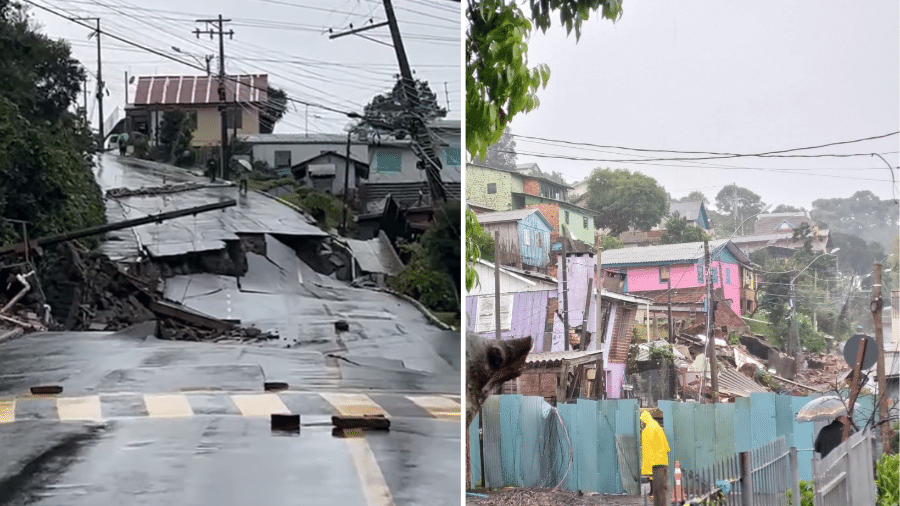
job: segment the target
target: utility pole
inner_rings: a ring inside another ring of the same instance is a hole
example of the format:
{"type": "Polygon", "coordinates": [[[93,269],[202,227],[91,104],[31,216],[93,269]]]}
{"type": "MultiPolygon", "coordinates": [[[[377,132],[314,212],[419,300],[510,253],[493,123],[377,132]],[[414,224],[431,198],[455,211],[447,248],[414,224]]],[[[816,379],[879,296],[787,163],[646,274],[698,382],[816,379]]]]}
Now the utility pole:
{"type": "Polygon", "coordinates": [[[875,332],[875,338],[878,349],[876,366],[879,404],[879,420],[881,424],[882,448],[890,448],[890,426],[886,422],[888,415],[887,396],[885,395],[886,387],[883,334],[882,313],[883,304],[882,295],[882,265],[874,262],[871,309],[873,316],[875,332]]]}
{"type": "MultiPolygon", "coordinates": [[[[97,41],[97,86],[96,97],[98,101],[98,121],[99,143],[99,148],[102,153],[105,142],[105,135],[103,107],[103,99],[104,83],[102,77],[101,33],[99,17],[84,17],[80,18],[72,18],[73,21],[96,21],[96,30],[88,37],[96,35],[97,41]]],[[[87,103],[84,108],[87,110],[87,103]]]]}
{"type": "Polygon", "coordinates": [[[672,303],[671,280],[671,275],[669,274],[666,279],[667,285],[667,289],[668,301],[667,308],[668,316],[667,320],[668,330],[668,341],[672,344],[674,344],[674,334],[672,312],[672,303]]]}
{"type": "Polygon", "coordinates": [[[447,111],[450,112],[451,110],[449,98],[448,84],[445,80],[444,84],[445,92],[445,98],[447,105],[447,111]]]}
{"type": "MultiPolygon", "coordinates": [[[[224,35],[228,34],[230,39],[233,39],[233,30],[225,32],[223,27],[223,23],[232,21],[229,19],[223,19],[220,13],[217,19],[199,19],[195,22],[202,22],[207,24],[207,29],[203,30],[195,29],[193,33],[199,38],[200,34],[208,34],[212,40],[214,35],[218,35],[219,39],[219,63],[218,88],[220,119],[220,156],[219,177],[226,178],[226,155],[228,147],[227,116],[228,109],[226,102],[224,40],[224,35]],[[209,28],[209,24],[217,24],[219,28],[215,29],[209,28]]],[[[216,176],[214,173],[211,179],[215,182],[216,176]]]]}
{"type": "Polygon", "coordinates": [[[501,321],[500,298],[500,266],[499,262],[500,256],[499,237],[499,230],[495,230],[494,235],[494,247],[495,285],[494,289],[495,295],[495,338],[499,340],[501,337],[501,321]]]}
{"type": "Polygon", "coordinates": [[[422,107],[419,95],[405,51],[397,22],[392,5],[391,0],[383,0],[387,22],[372,24],[362,28],[358,28],[330,35],[332,39],[388,25],[391,33],[393,45],[400,69],[401,77],[401,97],[407,113],[403,118],[411,139],[413,151],[419,159],[419,168],[425,170],[433,203],[448,200],[441,176],[442,164],[436,151],[437,147],[423,119],[416,112],[422,107]]]}
{"type": "Polygon", "coordinates": [[[711,260],[708,241],[704,241],[705,265],[707,306],[707,346],[706,355],[710,364],[711,386],[710,392],[713,404],[717,401],[718,391],[718,385],[716,355],[714,331],[714,324],[715,318],[714,313],[716,305],[713,300],[713,293],[711,260]]]}
{"type": "Polygon", "coordinates": [[[346,234],[347,228],[347,208],[349,205],[349,189],[350,167],[351,143],[351,137],[352,129],[347,132],[346,159],[344,179],[344,199],[342,222],[342,228],[346,234]]]}
{"type": "MultiPolygon", "coordinates": [[[[601,251],[602,234],[599,228],[595,233],[595,248],[596,254],[597,276],[596,309],[596,335],[595,342],[599,345],[603,341],[602,322],[602,315],[603,315],[601,302],[602,296],[601,294],[604,282],[604,277],[602,267],[601,251]]],[[[596,374],[600,374],[601,370],[599,367],[596,374]]]]}
{"type": "Polygon", "coordinates": [[[563,310],[564,340],[564,350],[569,351],[569,335],[568,304],[567,268],[567,257],[566,238],[562,238],[562,259],[561,263],[562,271],[562,288],[563,310]]]}

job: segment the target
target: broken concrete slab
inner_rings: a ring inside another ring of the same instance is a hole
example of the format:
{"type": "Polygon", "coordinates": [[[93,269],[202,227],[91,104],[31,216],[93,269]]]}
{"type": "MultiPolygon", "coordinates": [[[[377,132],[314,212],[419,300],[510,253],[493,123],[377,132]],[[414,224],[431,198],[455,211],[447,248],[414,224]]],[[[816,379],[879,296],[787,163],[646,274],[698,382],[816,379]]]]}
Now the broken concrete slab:
{"type": "Polygon", "coordinates": [[[381,230],[378,237],[367,241],[347,239],[345,241],[363,273],[382,274],[396,277],[403,269],[403,265],[385,233],[381,230]]]}

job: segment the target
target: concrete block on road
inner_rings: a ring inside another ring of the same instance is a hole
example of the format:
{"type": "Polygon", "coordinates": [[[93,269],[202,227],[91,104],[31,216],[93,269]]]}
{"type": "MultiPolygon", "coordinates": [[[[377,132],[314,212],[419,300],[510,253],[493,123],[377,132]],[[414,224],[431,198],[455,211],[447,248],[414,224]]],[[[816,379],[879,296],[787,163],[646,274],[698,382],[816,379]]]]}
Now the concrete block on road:
{"type": "Polygon", "coordinates": [[[271,430],[275,431],[300,433],[300,414],[281,414],[275,413],[271,415],[271,430]]]}
{"type": "Polygon", "coordinates": [[[362,429],[389,430],[390,426],[390,420],[382,415],[361,416],[343,415],[332,416],[332,425],[340,429],[362,429]]]}

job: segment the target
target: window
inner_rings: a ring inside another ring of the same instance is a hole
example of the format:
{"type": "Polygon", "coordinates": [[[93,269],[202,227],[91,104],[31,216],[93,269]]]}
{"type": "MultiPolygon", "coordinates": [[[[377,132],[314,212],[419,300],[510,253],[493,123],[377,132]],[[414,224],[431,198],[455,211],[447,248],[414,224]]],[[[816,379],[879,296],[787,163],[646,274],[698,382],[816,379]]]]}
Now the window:
{"type": "MultiPolygon", "coordinates": [[[[487,295],[478,298],[477,306],[477,316],[475,328],[475,332],[479,333],[495,331],[495,326],[494,295],[487,295]]],[[[511,327],[513,294],[500,294],[500,316],[501,330],[509,330],[511,327]]]]}
{"type": "Polygon", "coordinates": [[[726,284],[730,285],[731,283],[731,274],[730,267],[729,267],[727,268],[726,269],[726,284]]]}
{"type": "Polygon", "coordinates": [[[523,231],[524,239],[524,245],[526,246],[530,246],[531,244],[531,231],[526,229],[523,231]]]}
{"type": "Polygon", "coordinates": [[[717,276],[717,270],[713,268],[710,269],[710,274],[713,286],[714,285],[718,282],[717,276]]]}
{"type": "Polygon", "coordinates": [[[235,129],[233,128],[242,129],[242,109],[231,109],[226,112],[226,124],[228,129],[235,129]]]}
{"type": "Polygon", "coordinates": [[[382,149],[376,150],[374,158],[376,173],[397,173],[401,172],[402,163],[401,162],[401,153],[396,150],[388,150],[382,149]]]}
{"type": "Polygon", "coordinates": [[[539,231],[535,233],[536,245],[538,248],[542,248],[543,244],[542,245],[543,241],[542,240],[543,234],[539,231]]]}
{"type": "Polygon", "coordinates": [[[497,192],[497,184],[495,183],[488,183],[487,186],[487,193],[490,194],[496,194],[497,192]]]}
{"type": "Polygon", "coordinates": [[[291,168],[291,151],[284,150],[282,151],[275,151],[274,155],[275,167],[277,169],[291,168]]]}
{"type": "Polygon", "coordinates": [[[570,224],[570,215],[569,211],[565,211],[565,224],[570,224]]]}
{"type": "Polygon", "coordinates": [[[445,147],[444,150],[444,154],[445,164],[448,166],[460,166],[461,164],[460,147],[445,147]]]}
{"type": "Polygon", "coordinates": [[[661,266],[658,268],[659,274],[659,282],[662,283],[667,282],[670,278],[670,266],[661,266]]]}
{"type": "Polygon", "coordinates": [[[699,261],[696,267],[697,271],[697,283],[699,284],[703,284],[704,282],[704,273],[703,268],[704,270],[703,263],[699,261]]]}
{"type": "Polygon", "coordinates": [[[589,229],[588,220],[588,218],[587,217],[583,217],[583,228],[585,229],[589,229]]]}
{"type": "Polygon", "coordinates": [[[191,130],[194,131],[197,129],[198,122],[197,111],[187,111],[187,116],[189,123],[191,126],[191,130]]]}

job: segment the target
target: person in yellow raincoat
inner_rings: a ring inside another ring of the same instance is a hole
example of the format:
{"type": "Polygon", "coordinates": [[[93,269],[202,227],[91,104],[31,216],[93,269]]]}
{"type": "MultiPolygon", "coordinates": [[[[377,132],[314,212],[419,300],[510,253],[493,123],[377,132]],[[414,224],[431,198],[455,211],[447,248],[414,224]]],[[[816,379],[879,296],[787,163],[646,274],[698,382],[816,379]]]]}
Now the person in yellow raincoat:
{"type": "Polygon", "coordinates": [[[646,410],[642,410],[640,416],[642,428],[641,436],[642,452],[642,462],[641,475],[652,475],[654,465],[668,465],[668,454],[670,448],[662,428],[652,417],[650,413],[646,410]]]}

